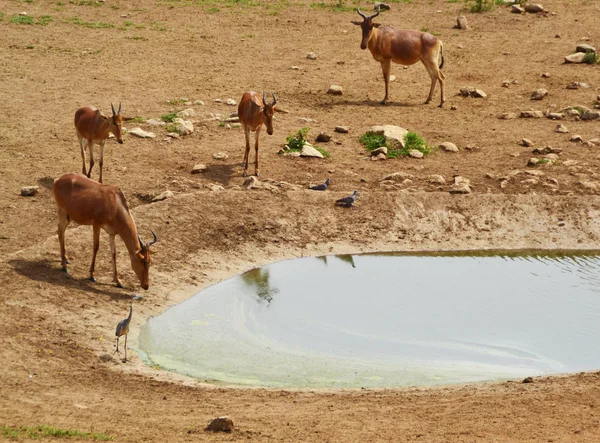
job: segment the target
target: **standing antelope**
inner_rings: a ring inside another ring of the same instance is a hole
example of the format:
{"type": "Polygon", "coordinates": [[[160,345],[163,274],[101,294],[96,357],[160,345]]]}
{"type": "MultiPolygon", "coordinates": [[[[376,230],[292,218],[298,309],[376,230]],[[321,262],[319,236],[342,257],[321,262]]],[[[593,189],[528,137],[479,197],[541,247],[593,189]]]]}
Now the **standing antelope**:
{"type": "Polygon", "coordinates": [[[58,232],[60,247],[62,269],[66,272],[68,262],[65,249],[65,230],[71,221],[83,225],[93,225],[93,255],[90,270],[90,280],[95,282],[94,271],[96,256],[99,246],[100,229],[102,228],[109,234],[113,268],[113,280],[118,287],[122,287],[117,274],[115,235],[119,235],[125,244],[129,252],[132,267],[138,278],[143,289],[149,289],[150,246],[158,241],[156,235],[152,230],[153,238],[152,242],[144,243],[137,231],[135,223],[130,213],[128,205],[123,194],[117,186],[103,185],[82,175],[76,174],[67,174],[54,181],[53,192],[59,213],[58,232]]]}
{"type": "Polygon", "coordinates": [[[99,182],[102,183],[103,152],[105,142],[111,132],[115,136],[119,144],[123,144],[122,133],[122,126],[123,118],[121,114],[121,103],[117,113],[111,103],[112,113],[112,117],[107,117],[94,107],[83,107],[78,109],[75,114],[74,122],[78,139],[80,144],[83,166],[82,173],[89,178],[94,165],[93,148],[94,142],[98,143],[100,147],[100,169],[99,182]],[[85,148],[86,144],[89,149],[90,161],[89,169],[86,173],[85,148]]]}
{"type": "Polygon", "coordinates": [[[363,21],[352,21],[353,24],[361,26],[362,30],[362,38],[360,47],[364,50],[368,47],[374,59],[381,63],[385,85],[385,96],[380,104],[385,104],[388,99],[388,90],[391,65],[391,61],[404,65],[412,65],[420,60],[425,66],[431,78],[431,88],[425,104],[431,101],[435,89],[436,81],[440,82],[441,96],[440,108],[445,103],[444,88],[444,75],[441,70],[444,64],[443,47],[441,40],[429,33],[413,30],[395,29],[389,26],[381,26],[371,21],[380,14],[380,9],[373,16],[367,16],[357,9],[358,14],[362,17],[363,21]],[[442,60],[438,66],[438,59],[442,60]]]}
{"type": "Polygon", "coordinates": [[[263,124],[266,126],[268,135],[273,135],[272,117],[275,111],[275,105],[277,101],[274,93],[272,93],[273,101],[270,105],[266,101],[266,96],[264,92],[262,98],[255,92],[252,91],[244,93],[238,107],[238,115],[244,129],[246,142],[244,159],[243,164],[243,176],[246,178],[249,159],[250,143],[250,131],[255,132],[255,175],[259,177],[258,164],[259,135],[263,124]]]}

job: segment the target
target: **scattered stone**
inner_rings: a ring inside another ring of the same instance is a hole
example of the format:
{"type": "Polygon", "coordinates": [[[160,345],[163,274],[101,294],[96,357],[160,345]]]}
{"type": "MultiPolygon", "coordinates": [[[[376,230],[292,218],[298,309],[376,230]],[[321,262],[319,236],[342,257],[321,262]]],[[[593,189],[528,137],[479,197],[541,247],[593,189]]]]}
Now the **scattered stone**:
{"type": "Polygon", "coordinates": [[[548,154],[543,158],[545,158],[552,161],[553,163],[557,161],[559,158],[560,157],[556,154],[550,153],[552,154],[548,154]]]}
{"type": "Polygon", "coordinates": [[[168,132],[170,133],[167,133],[167,137],[172,138],[180,138],[180,134],[172,132],[168,132]]]}
{"type": "Polygon", "coordinates": [[[576,52],[584,52],[582,53],[590,52],[597,53],[596,48],[588,44],[578,44],[576,48],[576,52]]]}
{"type": "Polygon", "coordinates": [[[505,80],[503,81],[501,86],[507,88],[509,88],[511,84],[512,83],[508,80],[505,80]]]}
{"type": "Polygon", "coordinates": [[[384,177],[381,181],[394,181],[392,182],[403,181],[409,179],[413,179],[414,177],[413,175],[403,172],[397,172],[391,174],[384,177]]]}
{"type": "Polygon", "coordinates": [[[203,106],[205,105],[204,101],[200,100],[196,100],[195,102],[194,100],[194,105],[198,105],[203,106]]]}
{"type": "Polygon", "coordinates": [[[543,148],[536,148],[531,152],[534,154],[541,154],[541,155],[554,153],[552,154],[559,154],[563,151],[562,150],[561,148],[554,148],[550,146],[547,146],[543,148]]]}
{"type": "Polygon", "coordinates": [[[452,187],[449,191],[449,193],[454,194],[471,194],[470,180],[461,176],[454,176],[454,183],[452,187]]]}
{"type": "Polygon", "coordinates": [[[503,189],[507,187],[509,183],[508,179],[504,179],[500,181],[500,187],[503,189]]]}
{"type": "Polygon", "coordinates": [[[225,188],[221,185],[216,183],[210,183],[205,186],[211,191],[214,192],[220,191],[224,191],[225,188]]]}
{"type": "Polygon", "coordinates": [[[316,141],[319,142],[329,142],[331,138],[332,137],[325,132],[320,132],[316,138],[316,141]]]}
{"type": "Polygon", "coordinates": [[[337,85],[331,85],[327,91],[328,94],[335,95],[341,95],[343,94],[343,90],[341,86],[337,85]]]}
{"type": "Polygon", "coordinates": [[[311,60],[315,60],[317,59],[317,55],[313,52],[309,52],[306,56],[306,58],[311,60]]]}
{"type": "Polygon", "coordinates": [[[521,111],[520,116],[520,118],[540,118],[544,117],[544,115],[542,111],[529,110],[527,111],[521,111]]]}
{"type": "Polygon", "coordinates": [[[219,417],[212,420],[205,429],[206,431],[219,432],[233,432],[234,426],[232,419],[226,416],[222,416],[224,417],[219,417]]]}
{"type": "Polygon", "coordinates": [[[110,354],[106,353],[99,355],[99,360],[102,362],[106,363],[112,361],[113,359],[113,358],[110,354]]]}
{"type": "Polygon", "coordinates": [[[568,160],[563,162],[563,165],[567,167],[574,166],[578,165],[579,162],[576,160],[568,160]]]}
{"type": "Polygon", "coordinates": [[[389,10],[391,9],[390,5],[382,2],[375,2],[374,5],[374,10],[389,10]]]}
{"type": "Polygon", "coordinates": [[[424,157],[424,154],[421,152],[415,149],[411,149],[413,150],[410,150],[408,155],[413,158],[420,159],[424,157]]]}
{"type": "Polygon", "coordinates": [[[572,108],[570,108],[565,111],[567,115],[568,115],[572,117],[580,117],[581,115],[581,114],[578,109],[572,108]]]}
{"type": "Polygon", "coordinates": [[[206,171],[207,170],[207,166],[203,164],[195,164],[191,172],[193,174],[201,173],[206,171]]]}
{"type": "Polygon", "coordinates": [[[146,119],[146,124],[150,125],[151,126],[165,126],[166,124],[164,121],[155,119],[148,119],[147,121],[146,119]]]}
{"type": "Polygon", "coordinates": [[[292,66],[289,68],[292,70],[301,70],[301,67],[299,66],[294,66],[296,65],[292,66]]]}
{"type": "Polygon", "coordinates": [[[317,123],[317,121],[311,118],[300,117],[299,119],[298,117],[298,122],[303,123],[317,123]]]}
{"type": "Polygon", "coordinates": [[[218,98],[213,101],[216,103],[223,103],[223,101],[219,98],[218,98]]]}
{"type": "Polygon", "coordinates": [[[530,178],[521,181],[521,184],[530,185],[535,185],[539,184],[539,180],[535,178],[530,178]]]}
{"type": "Polygon", "coordinates": [[[381,152],[376,156],[372,157],[372,159],[381,160],[385,160],[387,159],[387,155],[385,153],[381,152]]]}
{"type": "Polygon", "coordinates": [[[39,189],[39,186],[24,186],[26,187],[22,187],[20,192],[21,196],[25,196],[29,197],[30,196],[34,196],[38,193],[39,189]]]}
{"type": "Polygon", "coordinates": [[[225,123],[236,123],[240,121],[239,116],[232,116],[234,117],[229,117],[222,120],[225,123]]]}
{"type": "Polygon", "coordinates": [[[168,190],[167,190],[156,196],[152,199],[152,202],[156,202],[160,201],[165,200],[174,196],[174,194],[172,191],[168,190]]]}
{"type": "Polygon", "coordinates": [[[468,30],[469,27],[468,22],[465,16],[463,15],[461,15],[457,17],[457,23],[456,28],[463,30],[468,30]]]}
{"type": "Polygon", "coordinates": [[[575,134],[570,137],[569,141],[574,142],[582,142],[583,140],[581,136],[577,134],[575,134]]]}
{"type": "Polygon", "coordinates": [[[445,179],[442,175],[435,174],[427,176],[427,180],[428,182],[433,184],[442,185],[446,184],[446,180],[445,179]]]}
{"type": "Polygon", "coordinates": [[[390,125],[384,125],[382,126],[374,126],[370,128],[369,132],[384,135],[386,143],[389,147],[393,149],[397,149],[404,148],[404,138],[408,131],[404,128],[398,126],[390,125]]]}
{"type": "Polygon", "coordinates": [[[142,129],[138,127],[130,130],[128,133],[138,137],[141,138],[154,138],[157,136],[154,133],[142,130],[142,129]]]}
{"type": "Polygon", "coordinates": [[[560,133],[568,133],[569,131],[565,125],[560,124],[555,128],[555,132],[560,133]]]}
{"type": "Polygon", "coordinates": [[[371,156],[377,156],[381,154],[384,154],[386,157],[388,153],[388,148],[385,146],[381,146],[371,151],[371,156]]]}
{"type": "Polygon", "coordinates": [[[595,191],[598,190],[598,183],[596,182],[584,181],[582,180],[578,182],[583,188],[595,191]]]}
{"type": "Polygon", "coordinates": [[[531,100],[541,100],[548,95],[548,91],[545,89],[541,88],[536,90],[531,94],[531,100]]]}
{"type": "Polygon", "coordinates": [[[534,146],[534,144],[531,140],[526,138],[522,138],[519,144],[522,146],[526,147],[530,147],[534,146]]]}
{"type": "Polygon", "coordinates": [[[181,118],[175,118],[171,121],[175,126],[176,131],[182,135],[188,135],[194,132],[194,128],[192,122],[188,120],[184,120],[181,118]]]}
{"type": "Polygon", "coordinates": [[[230,106],[236,106],[237,104],[236,100],[232,99],[233,98],[228,98],[225,103],[230,106]]]}
{"type": "Polygon", "coordinates": [[[389,80],[390,82],[394,82],[396,80],[396,76],[394,75],[390,75],[389,80]]]}
{"type": "Polygon", "coordinates": [[[336,126],[334,129],[335,132],[340,133],[347,133],[349,132],[349,128],[346,126],[336,126]]]}
{"type": "Polygon", "coordinates": [[[216,153],[215,153],[211,156],[216,160],[225,160],[229,158],[228,154],[223,152],[218,152],[216,153]]]}
{"type": "Polygon", "coordinates": [[[479,146],[468,144],[464,149],[471,152],[471,151],[476,152],[474,151],[479,151],[482,149],[479,146]]]}
{"type": "Polygon", "coordinates": [[[543,6],[541,4],[535,3],[529,3],[524,6],[525,11],[531,13],[536,13],[543,12],[544,10],[543,6]]]}
{"type": "Polygon", "coordinates": [[[257,177],[253,176],[249,176],[251,177],[246,178],[243,183],[243,187],[248,188],[246,189],[251,189],[259,187],[260,182],[257,177]]]}
{"type": "Polygon", "coordinates": [[[546,72],[544,74],[543,72],[541,76],[544,78],[549,78],[551,77],[550,73],[546,72]]]}
{"type": "Polygon", "coordinates": [[[324,158],[323,154],[316,149],[309,143],[305,142],[305,143],[300,154],[301,157],[309,157],[324,158]]]}
{"type": "Polygon", "coordinates": [[[527,164],[527,166],[533,167],[538,165],[539,163],[539,159],[537,158],[530,158],[527,164]]]}
{"type": "Polygon", "coordinates": [[[548,182],[553,185],[556,186],[560,185],[559,184],[559,181],[555,178],[547,178],[547,182],[548,182]]]}
{"type": "Polygon", "coordinates": [[[564,114],[557,112],[550,112],[546,114],[546,116],[547,118],[553,120],[564,120],[565,117],[564,114]]]}
{"type": "Polygon", "coordinates": [[[468,97],[470,96],[476,98],[487,98],[487,95],[483,90],[471,87],[465,87],[460,89],[460,95],[464,97],[468,97]]]}
{"type": "Polygon", "coordinates": [[[582,143],[583,148],[584,147],[591,148],[595,146],[594,144],[589,142],[590,141],[586,141],[582,143]]]}
{"type": "Polygon", "coordinates": [[[458,109],[456,105],[451,105],[450,109],[453,111],[457,110],[458,109]]]}
{"type": "Polygon", "coordinates": [[[182,118],[196,117],[196,113],[194,109],[190,108],[186,109],[185,109],[176,113],[176,116],[182,118]]]}
{"type": "Polygon", "coordinates": [[[587,109],[581,116],[581,119],[585,121],[595,120],[599,118],[600,118],[600,111],[595,111],[587,109]]]}
{"type": "Polygon", "coordinates": [[[455,153],[459,151],[458,147],[453,143],[449,142],[444,142],[439,145],[439,148],[446,152],[453,152],[455,153]]]}
{"type": "Polygon", "coordinates": [[[512,112],[508,112],[501,114],[499,117],[499,119],[508,120],[517,118],[517,114],[512,112]]]}
{"type": "Polygon", "coordinates": [[[600,146],[600,138],[595,138],[590,140],[587,142],[595,146],[600,146]]]}
{"type": "Polygon", "coordinates": [[[564,59],[565,63],[574,63],[578,64],[583,63],[584,58],[586,53],[582,52],[576,52],[578,53],[571,54],[565,57],[564,59]]]}
{"type": "Polygon", "coordinates": [[[516,13],[520,14],[526,11],[525,10],[525,9],[518,5],[512,5],[511,10],[512,13],[516,13]]]}

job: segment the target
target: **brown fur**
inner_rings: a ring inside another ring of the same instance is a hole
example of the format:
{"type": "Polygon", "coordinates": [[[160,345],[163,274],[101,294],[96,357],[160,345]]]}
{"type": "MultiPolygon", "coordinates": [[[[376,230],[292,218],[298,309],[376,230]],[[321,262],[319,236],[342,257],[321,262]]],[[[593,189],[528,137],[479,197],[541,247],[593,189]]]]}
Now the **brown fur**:
{"type": "Polygon", "coordinates": [[[116,254],[115,235],[119,235],[129,251],[132,267],[138,277],[143,288],[148,290],[149,284],[150,252],[149,247],[153,242],[144,244],[138,235],[135,223],[129,211],[129,207],[121,190],[115,186],[103,185],[82,175],[76,174],[67,174],[54,181],[53,192],[59,214],[58,233],[60,245],[62,269],[66,272],[68,262],[66,254],[64,237],[66,228],[71,221],[83,225],[93,225],[93,255],[90,270],[90,280],[95,281],[94,274],[95,260],[99,245],[100,229],[104,229],[109,235],[113,266],[113,280],[121,288],[116,265],[116,254]]]}

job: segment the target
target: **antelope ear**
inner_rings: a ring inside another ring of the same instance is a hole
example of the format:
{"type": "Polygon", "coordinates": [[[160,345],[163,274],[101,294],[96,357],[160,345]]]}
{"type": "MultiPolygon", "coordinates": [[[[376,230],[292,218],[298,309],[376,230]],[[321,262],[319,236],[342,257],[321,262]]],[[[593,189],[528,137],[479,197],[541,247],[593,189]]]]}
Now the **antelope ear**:
{"type": "Polygon", "coordinates": [[[361,24],[362,26],[362,22],[358,21],[353,21],[355,20],[351,21],[352,24],[360,26],[361,24]]]}
{"type": "Polygon", "coordinates": [[[137,258],[141,261],[142,261],[146,258],[145,257],[142,253],[138,252],[139,253],[136,253],[137,258]]]}
{"type": "Polygon", "coordinates": [[[373,26],[377,28],[378,28],[382,25],[379,23],[374,23],[373,26]]]}

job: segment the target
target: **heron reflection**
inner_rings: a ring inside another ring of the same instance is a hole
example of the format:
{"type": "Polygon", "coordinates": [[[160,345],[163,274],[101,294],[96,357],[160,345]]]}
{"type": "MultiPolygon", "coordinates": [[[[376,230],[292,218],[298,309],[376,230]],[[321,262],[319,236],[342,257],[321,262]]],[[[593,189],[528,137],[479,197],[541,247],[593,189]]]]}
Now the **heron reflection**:
{"type": "Polygon", "coordinates": [[[256,289],[256,293],[259,299],[269,303],[273,300],[273,296],[280,291],[276,288],[272,288],[270,284],[270,279],[269,270],[265,268],[257,268],[243,273],[242,278],[247,285],[256,289]]]}

